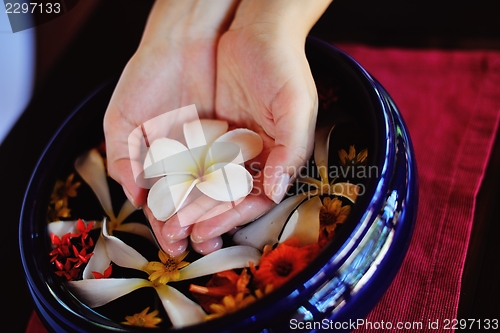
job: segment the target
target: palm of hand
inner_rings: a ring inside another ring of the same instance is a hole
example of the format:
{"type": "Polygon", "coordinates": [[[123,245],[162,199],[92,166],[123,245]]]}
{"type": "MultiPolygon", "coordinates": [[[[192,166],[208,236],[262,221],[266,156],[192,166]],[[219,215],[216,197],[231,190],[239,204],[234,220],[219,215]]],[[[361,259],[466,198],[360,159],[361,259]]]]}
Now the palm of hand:
{"type": "Polygon", "coordinates": [[[286,39],[278,38],[269,34],[261,34],[252,29],[252,31],[244,30],[228,31],[220,38],[217,56],[217,75],[215,109],[217,118],[225,119],[236,126],[249,128],[260,134],[264,143],[264,151],[258,158],[249,164],[252,171],[270,168],[269,172],[260,172],[254,182],[254,191],[241,203],[229,211],[209,220],[195,224],[191,232],[191,237],[196,248],[202,251],[212,250],[215,238],[233,228],[256,218],[271,208],[272,203],[265,191],[266,183],[278,171],[274,166],[299,166],[307,157],[312,148],[312,138],[308,144],[293,142],[294,138],[305,137],[296,135],[297,128],[304,128],[304,122],[314,126],[317,98],[307,62],[300,52],[293,52],[291,44],[286,44],[286,39]],[[212,239],[203,246],[195,242],[212,239]],[[290,149],[293,147],[304,147],[303,149],[290,149]],[[273,44],[278,39],[282,44],[273,44]]]}
{"type": "MultiPolygon", "coordinates": [[[[131,173],[128,147],[125,139],[132,130],[146,121],[166,112],[191,104],[195,104],[201,116],[225,119],[235,126],[253,129],[263,137],[264,151],[254,162],[252,170],[283,165],[298,165],[305,159],[312,148],[312,139],[306,144],[294,142],[294,138],[305,137],[296,134],[297,129],[304,129],[304,122],[314,125],[316,96],[312,79],[303,53],[293,49],[293,43],[286,43],[286,39],[247,30],[228,31],[222,36],[217,47],[216,43],[204,40],[181,47],[172,43],[164,43],[153,49],[143,47],[131,60],[124,71],[113,97],[105,118],[105,131],[113,134],[112,138],[121,138],[122,142],[116,143],[114,149],[109,152],[110,174],[128,188],[137,188],[133,195],[136,205],[144,205],[146,192],[133,183],[133,177],[119,177],[131,173]],[[280,39],[280,44],[272,43],[280,39]]],[[[256,178],[254,191],[242,202],[232,209],[215,217],[188,227],[181,227],[175,216],[166,222],[156,220],[146,205],[144,210],[163,249],[174,255],[186,250],[189,235],[195,250],[201,253],[211,252],[222,245],[220,235],[243,223],[253,220],[271,208],[272,202],[265,193],[266,177],[272,176],[272,173],[261,172],[256,178]]],[[[197,200],[184,209],[198,208],[199,215],[218,204],[205,200],[197,200]]],[[[165,133],[154,133],[152,139],[165,135],[165,133]]]]}

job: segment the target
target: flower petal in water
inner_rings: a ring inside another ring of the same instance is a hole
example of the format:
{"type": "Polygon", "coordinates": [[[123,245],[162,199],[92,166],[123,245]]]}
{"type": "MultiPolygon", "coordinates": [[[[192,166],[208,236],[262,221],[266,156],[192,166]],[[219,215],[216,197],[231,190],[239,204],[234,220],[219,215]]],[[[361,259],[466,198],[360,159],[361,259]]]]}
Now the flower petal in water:
{"type": "MultiPolygon", "coordinates": [[[[168,281],[160,279],[162,274],[158,275],[158,269],[151,269],[159,264],[167,265],[169,257],[160,258],[160,262],[150,262],[134,249],[116,237],[105,233],[107,227],[105,222],[103,226],[102,239],[108,259],[117,265],[144,271],[151,275],[149,279],[131,278],[91,279],[67,282],[69,287],[85,304],[91,307],[97,307],[105,304],[142,287],[154,287],[174,326],[179,327],[204,321],[205,313],[200,306],[172,287],[166,285],[168,281]],[[155,278],[151,278],[155,274],[155,278]]],[[[234,246],[213,252],[190,264],[183,262],[181,258],[174,260],[177,266],[175,268],[179,273],[175,280],[181,281],[230,269],[248,267],[250,262],[259,263],[261,253],[252,247],[242,246],[234,246]]],[[[93,255],[98,256],[98,252],[93,255]]]]}

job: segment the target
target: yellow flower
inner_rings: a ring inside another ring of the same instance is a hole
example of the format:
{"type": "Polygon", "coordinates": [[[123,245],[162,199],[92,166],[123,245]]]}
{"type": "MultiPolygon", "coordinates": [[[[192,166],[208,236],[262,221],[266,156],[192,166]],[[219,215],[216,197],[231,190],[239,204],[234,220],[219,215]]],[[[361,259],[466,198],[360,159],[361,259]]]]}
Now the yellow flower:
{"type": "Polygon", "coordinates": [[[58,220],[62,218],[66,218],[70,217],[70,215],[71,209],[70,209],[66,206],[65,205],[63,200],[59,200],[54,203],[54,204],[49,206],[48,215],[49,213],[49,219],[53,221],[58,220]]]}
{"type": "Polygon", "coordinates": [[[70,210],[68,207],[68,197],[77,197],[77,190],[81,183],[79,182],[73,182],[74,176],[72,172],[67,178],[65,182],[57,180],[51,195],[51,199],[49,207],[48,215],[50,220],[57,220],[61,218],[68,218],[70,215],[70,210]]]}
{"type": "Polygon", "coordinates": [[[261,299],[265,296],[271,293],[274,289],[274,288],[273,284],[267,284],[262,290],[258,288],[254,291],[257,298],[257,299],[261,299]]]}
{"type": "Polygon", "coordinates": [[[340,160],[341,164],[344,166],[354,166],[361,165],[365,164],[368,154],[368,153],[367,149],[365,149],[360,152],[356,155],[356,151],[354,145],[349,146],[349,153],[348,153],[343,149],[339,150],[338,153],[340,160]]]}
{"type": "Polygon", "coordinates": [[[210,305],[210,310],[213,312],[204,318],[208,320],[221,317],[227,314],[232,313],[247,306],[255,301],[257,299],[251,295],[245,296],[246,293],[240,292],[235,295],[228,295],[223,298],[221,304],[214,304],[216,303],[210,305]]]}
{"type": "Polygon", "coordinates": [[[179,269],[186,267],[190,263],[182,261],[187,255],[189,253],[187,251],[179,257],[173,257],[161,250],[160,250],[158,254],[161,262],[150,262],[146,265],[145,270],[150,274],[149,279],[152,282],[159,285],[164,285],[171,281],[176,281],[180,279],[180,274],[179,269]]]}
{"type": "Polygon", "coordinates": [[[150,308],[148,307],[141,312],[133,315],[124,317],[126,321],[122,322],[122,324],[133,326],[145,327],[152,328],[157,328],[156,325],[163,321],[162,319],[157,317],[159,311],[155,310],[148,314],[150,308]]]}
{"type": "Polygon", "coordinates": [[[65,182],[60,180],[56,181],[51,197],[51,203],[55,203],[61,199],[66,207],[68,203],[68,197],[76,197],[77,193],[76,189],[77,190],[81,183],[77,182],[73,183],[74,173],[71,173],[67,178],[65,182]]]}
{"type": "Polygon", "coordinates": [[[336,226],[344,222],[347,218],[350,212],[350,205],[342,206],[342,201],[337,198],[333,198],[325,197],[323,200],[323,205],[320,209],[320,224],[321,228],[325,229],[329,233],[335,230],[336,226]]]}

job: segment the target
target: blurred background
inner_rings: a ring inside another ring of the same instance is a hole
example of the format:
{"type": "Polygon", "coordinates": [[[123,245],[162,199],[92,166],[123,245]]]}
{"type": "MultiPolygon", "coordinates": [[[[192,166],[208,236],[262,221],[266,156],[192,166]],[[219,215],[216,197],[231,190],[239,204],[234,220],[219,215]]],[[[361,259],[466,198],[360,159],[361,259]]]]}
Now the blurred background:
{"type": "MultiPolygon", "coordinates": [[[[0,184],[3,190],[1,204],[4,228],[0,242],[1,252],[9,265],[2,267],[1,295],[11,295],[15,289],[15,296],[9,297],[7,311],[1,311],[2,323],[15,323],[19,332],[23,332],[33,308],[26,287],[18,253],[17,230],[23,195],[36,162],[53,134],[72,110],[106,79],[119,74],[137,47],[153,0],[73,0],[66,13],[46,23],[39,14],[32,18],[38,26],[12,34],[3,6],[0,19],[0,184]]],[[[335,0],[310,33],[332,43],[360,43],[377,47],[464,50],[481,49],[500,50],[499,2],[488,0],[465,1],[459,0],[402,0],[335,0]]],[[[500,252],[494,236],[499,234],[493,208],[499,204],[498,185],[500,181],[496,171],[500,166],[498,159],[493,157],[479,198],[477,214],[465,270],[459,312],[461,318],[497,318],[500,311],[498,303],[500,274],[498,265],[500,252]]],[[[500,156],[498,143],[492,156],[500,156]]]]}

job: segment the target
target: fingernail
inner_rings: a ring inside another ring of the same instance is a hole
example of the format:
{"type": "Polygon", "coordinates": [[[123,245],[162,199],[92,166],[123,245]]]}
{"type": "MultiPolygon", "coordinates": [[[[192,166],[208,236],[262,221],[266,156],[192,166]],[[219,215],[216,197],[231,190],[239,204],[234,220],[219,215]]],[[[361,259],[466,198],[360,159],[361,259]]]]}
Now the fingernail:
{"type": "Polygon", "coordinates": [[[126,188],[126,187],[122,186],[124,187],[122,187],[125,194],[128,200],[137,208],[139,208],[135,205],[134,198],[126,188]]]}
{"type": "Polygon", "coordinates": [[[190,236],[190,238],[191,242],[196,244],[201,243],[202,243],[206,240],[204,240],[200,237],[199,236],[195,237],[194,238],[192,233],[190,236]]]}
{"type": "Polygon", "coordinates": [[[168,246],[163,246],[162,249],[163,250],[170,255],[174,257],[178,256],[186,251],[188,246],[188,241],[187,239],[183,239],[171,244],[166,245],[168,246]]]}
{"type": "Polygon", "coordinates": [[[289,174],[284,173],[286,174],[283,174],[278,178],[273,186],[272,191],[271,199],[277,204],[281,202],[281,201],[285,195],[289,184],[290,178],[289,174]]]}
{"type": "Polygon", "coordinates": [[[196,243],[192,244],[194,250],[199,253],[203,255],[205,255],[213,252],[221,248],[223,244],[222,238],[220,237],[216,237],[214,238],[206,241],[202,243],[196,243]]]}

